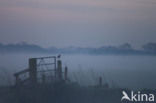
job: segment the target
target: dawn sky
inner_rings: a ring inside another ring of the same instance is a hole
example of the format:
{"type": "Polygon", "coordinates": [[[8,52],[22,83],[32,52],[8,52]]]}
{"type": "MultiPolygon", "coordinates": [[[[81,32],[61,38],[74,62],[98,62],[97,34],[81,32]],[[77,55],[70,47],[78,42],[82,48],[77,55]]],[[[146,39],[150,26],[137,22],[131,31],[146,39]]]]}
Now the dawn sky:
{"type": "Polygon", "coordinates": [[[139,46],[148,42],[156,42],[156,0],[0,0],[0,42],[7,44],[8,43],[16,43],[24,41],[26,42],[40,45],[44,47],[54,46],[59,47],[76,46],[87,47],[85,46],[93,47],[97,47],[105,45],[119,45],[126,42],[130,43],[134,46],[139,46]]]}

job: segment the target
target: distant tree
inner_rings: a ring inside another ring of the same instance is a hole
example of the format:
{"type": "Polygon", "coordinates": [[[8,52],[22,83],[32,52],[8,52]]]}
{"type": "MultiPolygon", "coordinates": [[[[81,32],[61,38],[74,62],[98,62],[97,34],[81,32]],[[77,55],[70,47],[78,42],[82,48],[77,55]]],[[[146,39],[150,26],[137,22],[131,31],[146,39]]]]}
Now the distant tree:
{"type": "Polygon", "coordinates": [[[132,49],[132,47],[129,43],[125,43],[121,45],[120,44],[119,48],[124,49],[132,49]]]}
{"type": "Polygon", "coordinates": [[[143,49],[147,51],[154,52],[156,52],[156,43],[151,43],[153,42],[149,43],[148,43],[142,46],[143,49]]]}

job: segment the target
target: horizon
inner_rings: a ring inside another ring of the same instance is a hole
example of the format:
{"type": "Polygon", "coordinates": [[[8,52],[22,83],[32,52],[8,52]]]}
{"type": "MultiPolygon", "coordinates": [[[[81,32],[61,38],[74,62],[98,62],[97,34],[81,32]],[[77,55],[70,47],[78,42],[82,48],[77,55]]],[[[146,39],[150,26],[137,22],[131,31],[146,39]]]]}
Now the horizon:
{"type": "Polygon", "coordinates": [[[121,44],[115,45],[111,45],[107,44],[109,45],[104,44],[100,46],[75,46],[71,45],[64,47],[58,47],[51,45],[49,47],[45,47],[41,45],[37,44],[30,43],[23,41],[22,42],[12,43],[4,43],[0,42],[0,44],[5,45],[3,46],[12,45],[23,45],[21,46],[28,45],[33,45],[38,46],[42,48],[46,48],[44,49],[49,48],[54,48],[52,47],[57,48],[61,48],[59,49],[64,48],[73,48],[71,47],[78,48],[94,48],[109,47],[119,47],[124,45],[128,45],[133,49],[137,49],[135,50],[139,49],[138,50],[142,48],[143,48],[143,46],[151,43],[156,45],[156,42],[151,42],[145,43],[141,45],[137,48],[133,45],[130,43],[126,42],[121,44]]]}

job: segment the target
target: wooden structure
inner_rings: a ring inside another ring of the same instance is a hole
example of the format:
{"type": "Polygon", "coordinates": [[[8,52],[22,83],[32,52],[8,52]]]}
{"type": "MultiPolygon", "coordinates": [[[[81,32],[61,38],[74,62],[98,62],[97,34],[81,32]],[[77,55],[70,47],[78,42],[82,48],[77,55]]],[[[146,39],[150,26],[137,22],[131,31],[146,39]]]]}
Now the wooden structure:
{"type": "Polygon", "coordinates": [[[51,57],[46,57],[34,58],[30,58],[29,61],[29,65],[28,69],[26,69],[22,71],[15,73],[14,75],[16,79],[16,85],[22,85],[26,84],[35,85],[39,83],[46,83],[46,81],[47,81],[49,77],[51,81],[49,82],[65,81],[67,80],[67,67],[65,67],[64,73],[62,69],[62,64],[61,60],[60,60],[55,56],[49,56],[51,57]],[[27,77],[25,78],[22,77],[22,75],[27,75],[27,77]],[[46,67],[48,66],[51,65],[51,67],[49,68],[46,67]],[[50,74],[48,77],[46,74],[50,73],[50,74]],[[44,67],[41,69],[39,69],[39,67],[44,67]],[[45,61],[48,60],[48,62],[45,61]],[[64,74],[64,78],[63,76],[64,74]]]}

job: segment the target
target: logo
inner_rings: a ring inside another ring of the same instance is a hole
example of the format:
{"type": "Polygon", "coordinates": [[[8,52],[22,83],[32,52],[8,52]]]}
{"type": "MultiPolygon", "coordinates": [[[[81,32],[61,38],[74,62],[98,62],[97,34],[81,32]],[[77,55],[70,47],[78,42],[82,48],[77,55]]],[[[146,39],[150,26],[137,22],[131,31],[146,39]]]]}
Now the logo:
{"type": "Polygon", "coordinates": [[[149,102],[153,102],[155,97],[154,94],[144,94],[139,91],[136,93],[133,91],[132,90],[129,96],[125,91],[122,91],[123,97],[122,95],[121,101],[125,100],[135,102],[140,101],[138,102],[142,101],[141,102],[145,101],[149,102]]]}

